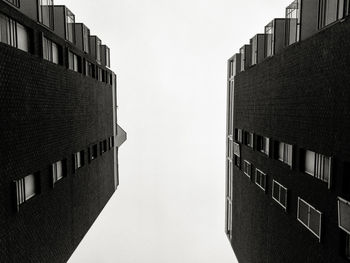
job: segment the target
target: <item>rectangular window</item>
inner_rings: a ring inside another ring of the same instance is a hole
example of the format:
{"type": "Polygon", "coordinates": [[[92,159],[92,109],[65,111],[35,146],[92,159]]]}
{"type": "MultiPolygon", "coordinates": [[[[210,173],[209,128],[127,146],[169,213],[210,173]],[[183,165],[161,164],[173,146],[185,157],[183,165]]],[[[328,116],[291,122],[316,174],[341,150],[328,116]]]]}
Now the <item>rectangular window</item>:
{"type": "Polygon", "coordinates": [[[276,181],[274,180],[273,179],[272,192],[272,198],[286,210],[287,208],[287,188],[286,188],[282,185],[276,181]]]}
{"type": "Polygon", "coordinates": [[[90,35],[90,30],[85,26],[83,26],[83,51],[87,53],[91,52],[90,51],[90,45],[89,41],[90,35]]]}
{"type": "Polygon", "coordinates": [[[43,57],[44,59],[54,63],[57,64],[59,63],[59,53],[57,44],[53,42],[45,37],[43,37],[43,57]]]}
{"type": "Polygon", "coordinates": [[[249,147],[253,148],[253,145],[254,137],[253,133],[245,131],[244,134],[244,138],[245,144],[249,147]]]}
{"type": "Polygon", "coordinates": [[[256,169],[255,172],[255,182],[261,189],[265,191],[266,189],[266,174],[261,171],[258,169],[256,169]]]}
{"type": "Polygon", "coordinates": [[[38,174],[30,174],[23,178],[16,181],[15,180],[16,188],[17,210],[19,210],[19,206],[26,201],[30,199],[39,193],[39,189],[38,174]]]}
{"type": "Polygon", "coordinates": [[[100,41],[97,37],[96,46],[96,60],[98,64],[101,64],[101,39],[100,41]]]}
{"type": "Polygon", "coordinates": [[[97,158],[98,154],[97,148],[97,144],[94,144],[91,148],[91,160],[93,160],[97,158]]]}
{"type": "Polygon", "coordinates": [[[287,46],[299,41],[300,37],[300,10],[301,6],[300,1],[302,0],[294,0],[286,9],[286,35],[285,33],[286,39],[286,44],[287,46]]]}
{"type": "Polygon", "coordinates": [[[114,146],[114,137],[112,136],[113,137],[109,137],[108,146],[109,144],[109,149],[112,149],[114,146]]]}
{"type": "Polygon", "coordinates": [[[107,46],[106,48],[106,66],[109,67],[110,67],[110,50],[107,46]]]}
{"type": "Polygon", "coordinates": [[[54,4],[53,5],[53,0],[39,0],[39,8],[38,12],[39,18],[39,22],[48,27],[52,29],[54,28],[54,18],[53,14],[54,14],[53,8],[54,4]]]}
{"type": "Polygon", "coordinates": [[[265,28],[265,57],[273,56],[274,54],[274,24],[272,20],[265,28]]]}
{"type": "Polygon", "coordinates": [[[313,151],[306,150],[305,152],[305,156],[304,165],[305,173],[309,174],[325,182],[327,182],[329,187],[330,187],[331,165],[331,157],[327,157],[321,154],[313,152],[313,151]]]}
{"type": "Polygon", "coordinates": [[[347,233],[350,234],[350,202],[342,198],[338,197],[338,226],[347,233]]]}
{"type": "Polygon", "coordinates": [[[320,241],[321,237],[321,222],[322,214],[321,212],[317,210],[305,201],[299,197],[298,198],[297,219],[300,222],[316,236],[320,241]]]}
{"type": "Polygon", "coordinates": [[[292,167],[292,155],[293,149],[292,145],[286,143],[280,142],[278,144],[278,159],[291,167],[292,167]]]}
{"type": "Polygon", "coordinates": [[[102,83],[103,79],[103,70],[100,68],[98,68],[98,81],[101,81],[102,83]]]}
{"type": "Polygon", "coordinates": [[[251,168],[252,170],[251,165],[251,163],[245,160],[244,161],[243,166],[243,170],[244,174],[246,174],[250,179],[251,175],[251,168]]]}
{"type": "Polygon", "coordinates": [[[319,29],[321,29],[326,26],[336,21],[338,17],[338,9],[342,6],[340,3],[338,8],[338,1],[340,0],[319,0],[319,8],[318,21],[318,25],[319,29]]]}
{"type": "Polygon", "coordinates": [[[20,0],[5,0],[8,2],[12,4],[17,7],[21,6],[20,5],[20,0]]]}
{"type": "Polygon", "coordinates": [[[240,145],[237,143],[233,143],[234,158],[234,162],[236,166],[240,168],[240,145]]]}
{"type": "Polygon", "coordinates": [[[66,176],[66,160],[60,160],[62,161],[58,161],[52,164],[52,173],[53,185],[58,181],[62,179],[62,178],[66,176]]]}
{"type": "Polygon", "coordinates": [[[29,51],[29,35],[27,30],[26,27],[2,14],[0,14],[0,42],[4,43],[27,52],[29,51]]]}
{"type": "Polygon", "coordinates": [[[89,76],[94,78],[95,76],[95,69],[94,64],[91,63],[87,61],[85,61],[85,72],[86,76],[89,76]]]}
{"type": "Polygon", "coordinates": [[[70,51],[68,53],[68,68],[71,70],[78,72],[80,71],[79,68],[79,57],[75,54],[70,51]]]}
{"type": "Polygon", "coordinates": [[[66,40],[71,41],[69,42],[74,43],[75,41],[75,31],[74,29],[75,17],[73,13],[67,9],[66,10],[66,40]]]}
{"type": "Polygon", "coordinates": [[[76,170],[82,167],[83,165],[84,167],[84,151],[81,151],[74,154],[74,166],[75,170],[76,170]]]}
{"type": "Polygon", "coordinates": [[[242,129],[235,129],[235,140],[240,143],[242,143],[242,129]]]}
{"type": "Polygon", "coordinates": [[[259,136],[258,134],[257,139],[257,150],[263,153],[264,153],[269,156],[269,147],[270,149],[269,142],[269,138],[263,136],[259,136]]]}

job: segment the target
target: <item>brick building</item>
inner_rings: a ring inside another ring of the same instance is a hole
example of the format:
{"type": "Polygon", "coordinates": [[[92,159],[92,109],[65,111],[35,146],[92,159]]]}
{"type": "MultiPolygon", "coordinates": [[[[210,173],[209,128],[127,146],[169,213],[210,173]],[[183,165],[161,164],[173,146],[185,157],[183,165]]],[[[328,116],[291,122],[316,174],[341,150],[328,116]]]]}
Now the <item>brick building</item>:
{"type": "Polygon", "coordinates": [[[90,35],[90,31],[84,24],[76,23],[74,14],[64,6],[54,6],[53,0],[0,0],[0,99],[1,103],[0,120],[0,194],[0,262],[66,262],[117,188],[119,183],[118,168],[118,148],[126,139],[126,133],[117,125],[117,105],[116,76],[110,69],[110,50],[97,36],[90,35]]]}
{"type": "Polygon", "coordinates": [[[276,263],[299,262],[350,262],[350,144],[350,90],[347,86],[350,80],[350,38],[349,1],[333,0],[296,0],[286,8],[286,17],[275,19],[265,27],[264,33],[257,35],[236,54],[228,60],[228,84],[226,178],[226,227],[225,231],[239,262],[272,262],[276,263]]]}

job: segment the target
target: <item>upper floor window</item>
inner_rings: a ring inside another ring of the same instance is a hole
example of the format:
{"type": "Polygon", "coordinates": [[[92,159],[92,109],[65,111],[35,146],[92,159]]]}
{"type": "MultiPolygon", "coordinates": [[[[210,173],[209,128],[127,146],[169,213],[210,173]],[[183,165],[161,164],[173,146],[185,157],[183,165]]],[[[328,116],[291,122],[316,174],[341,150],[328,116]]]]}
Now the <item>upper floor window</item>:
{"type": "Polygon", "coordinates": [[[318,237],[320,241],[321,238],[321,223],[322,213],[309,204],[305,201],[299,197],[298,197],[297,218],[299,222],[300,222],[308,229],[317,237],[318,237]]]}
{"type": "Polygon", "coordinates": [[[255,182],[261,189],[265,191],[266,189],[266,174],[260,170],[258,169],[256,169],[255,172],[255,182]]]}
{"type": "Polygon", "coordinates": [[[338,197],[338,202],[337,200],[338,206],[338,226],[347,233],[350,234],[350,202],[342,198],[338,197]]]}
{"type": "Polygon", "coordinates": [[[301,5],[300,0],[294,0],[286,9],[286,35],[285,33],[286,39],[286,45],[290,45],[294,43],[299,41],[300,37],[300,11],[301,5]]]}
{"type": "Polygon", "coordinates": [[[20,0],[5,0],[8,2],[12,4],[17,7],[21,6],[20,5],[20,0]]]}
{"type": "Polygon", "coordinates": [[[90,152],[91,150],[90,159],[92,160],[96,159],[98,157],[97,144],[95,144],[91,147],[90,152]]]}
{"type": "Polygon", "coordinates": [[[328,183],[329,187],[330,187],[331,165],[331,157],[327,157],[321,154],[313,152],[313,151],[306,150],[305,152],[305,156],[304,165],[305,173],[309,174],[323,181],[328,183]]]}
{"type": "Polygon", "coordinates": [[[234,76],[234,62],[235,61],[231,60],[229,62],[229,76],[232,77],[234,76]]]}
{"type": "Polygon", "coordinates": [[[90,30],[85,26],[83,26],[83,50],[84,52],[89,53],[90,51],[90,43],[89,39],[90,37],[90,30]]]}
{"type": "Polygon", "coordinates": [[[95,75],[95,65],[90,62],[86,61],[85,62],[85,75],[88,76],[93,77],[94,79],[95,75]]]}
{"type": "Polygon", "coordinates": [[[23,178],[16,181],[15,180],[16,188],[17,210],[19,210],[19,206],[26,201],[33,197],[39,193],[39,175],[37,174],[30,174],[23,178]]]}
{"type": "Polygon", "coordinates": [[[252,167],[251,169],[251,163],[245,160],[244,161],[243,166],[243,170],[244,174],[248,176],[250,178],[251,176],[252,167]]]}
{"type": "Polygon", "coordinates": [[[68,68],[71,70],[78,72],[80,72],[79,64],[80,57],[79,57],[75,54],[70,51],[68,53],[68,68]]]}
{"type": "Polygon", "coordinates": [[[71,41],[69,42],[74,43],[75,41],[75,31],[74,29],[75,17],[73,13],[67,9],[66,10],[66,40],[71,41]]]}
{"type": "Polygon", "coordinates": [[[254,134],[250,132],[245,131],[244,134],[244,138],[245,144],[249,147],[253,148],[254,134]]]}
{"type": "Polygon", "coordinates": [[[286,143],[280,142],[278,144],[278,159],[283,162],[292,167],[292,157],[293,149],[292,145],[286,143]]]}
{"type": "Polygon", "coordinates": [[[341,7],[338,8],[338,2],[342,3],[345,1],[341,0],[319,0],[319,6],[318,21],[318,25],[319,29],[320,29],[336,21],[338,17],[338,9],[341,7]]]}
{"type": "Polygon", "coordinates": [[[109,67],[110,67],[110,50],[107,46],[106,48],[106,66],[109,67]]]}
{"type": "Polygon", "coordinates": [[[74,166],[75,170],[76,170],[82,167],[83,165],[84,167],[84,151],[81,151],[74,154],[74,166]]]}
{"type": "Polygon", "coordinates": [[[96,59],[97,63],[99,63],[100,65],[101,61],[101,44],[102,44],[100,39],[97,38],[96,41],[96,59]]]}
{"type": "Polygon", "coordinates": [[[265,28],[265,49],[266,57],[273,56],[274,54],[274,25],[273,20],[272,22],[268,24],[265,28]]]}
{"type": "Polygon", "coordinates": [[[43,37],[43,58],[56,64],[59,64],[59,52],[57,44],[50,40],[45,37],[43,37]]]}
{"type": "Polygon", "coordinates": [[[29,36],[28,31],[24,26],[2,14],[0,14],[0,42],[4,43],[9,45],[27,52],[29,51],[29,36]]]}
{"type": "Polygon", "coordinates": [[[66,176],[66,171],[67,173],[66,166],[66,160],[61,160],[52,164],[52,173],[53,185],[58,181],[62,179],[62,178],[66,176]]]}
{"type": "Polygon", "coordinates": [[[270,149],[269,140],[270,142],[269,138],[263,136],[257,135],[257,150],[263,153],[264,153],[269,156],[269,147],[270,149]]]}
{"type": "Polygon", "coordinates": [[[235,129],[235,141],[240,142],[238,143],[242,143],[242,129],[235,129]]]}
{"type": "Polygon", "coordinates": [[[54,13],[53,9],[54,3],[53,5],[53,0],[40,0],[39,3],[39,8],[38,12],[39,18],[39,22],[48,27],[52,29],[54,28],[54,13]]]}
{"type": "Polygon", "coordinates": [[[285,187],[281,184],[274,180],[273,179],[272,192],[272,198],[286,210],[287,208],[287,188],[285,187]]]}

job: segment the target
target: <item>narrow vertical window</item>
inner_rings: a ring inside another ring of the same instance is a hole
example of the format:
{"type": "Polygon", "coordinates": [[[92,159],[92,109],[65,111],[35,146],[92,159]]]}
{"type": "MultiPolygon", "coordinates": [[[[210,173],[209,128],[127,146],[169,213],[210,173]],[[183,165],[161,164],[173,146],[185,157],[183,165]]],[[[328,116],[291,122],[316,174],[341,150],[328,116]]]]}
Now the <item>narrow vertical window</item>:
{"type": "Polygon", "coordinates": [[[265,28],[265,46],[266,50],[265,51],[265,55],[266,57],[273,56],[274,54],[274,24],[272,20],[265,28]]]}
{"type": "Polygon", "coordinates": [[[318,179],[328,183],[329,188],[330,186],[330,182],[331,182],[330,178],[331,174],[331,157],[328,157],[324,155],[308,150],[306,150],[305,153],[304,165],[305,173],[306,173],[318,179]]]}
{"type": "Polygon", "coordinates": [[[74,43],[75,41],[75,33],[74,29],[75,17],[73,13],[67,9],[66,10],[66,40],[71,41],[69,42],[74,43]]]}
{"type": "Polygon", "coordinates": [[[25,177],[16,181],[15,180],[16,189],[17,209],[18,211],[20,205],[33,197],[39,193],[38,180],[38,174],[30,174],[25,177]]]}
{"type": "Polygon", "coordinates": [[[240,156],[240,144],[236,143],[233,143],[234,158],[234,162],[237,167],[239,168],[241,167],[240,156]]]}
{"type": "Polygon", "coordinates": [[[251,175],[251,163],[245,160],[244,161],[243,166],[243,170],[244,174],[248,176],[250,179],[251,175]]]}
{"type": "Polygon", "coordinates": [[[39,8],[38,12],[39,18],[39,22],[49,28],[53,29],[54,27],[54,17],[53,4],[53,0],[39,0],[39,8]]]}
{"type": "Polygon", "coordinates": [[[96,44],[96,59],[97,63],[99,63],[100,65],[101,61],[101,40],[97,39],[96,44]]]}
{"type": "Polygon", "coordinates": [[[274,180],[273,179],[272,192],[272,198],[286,210],[287,208],[287,188],[285,187],[281,184],[274,180]]]}
{"type": "Polygon", "coordinates": [[[286,45],[290,45],[294,43],[299,41],[300,37],[300,9],[301,5],[300,4],[300,0],[296,0],[286,8],[286,45]]]}
{"type": "Polygon", "coordinates": [[[28,52],[29,50],[29,41],[27,29],[25,27],[18,23],[16,23],[17,25],[17,48],[24,51],[28,52]]]}
{"type": "Polygon", "coordinates": [[[76,72],[79,72],[79,61],[78,56],[70,51],[68,53],[68,67],[71,71],[72,70],[76,72]]]}
{"type": "Polygon", "coordinates": [[[64,177],[66,176],[66,160],[60,160],[62,161],[58,161],[52,164],[52,179],[53,185],[64,177]]]}
{"type": "Polygon", "coordinates": [[[80,168],[84,165],[84,151],[81,151],[74,154],[74,166],[75,170],[76,170],[80,168]]]}
{"type": "Polygon", "coordinates": [[[278,148],[279,148],[278,155],[278,159],[282,162],[283,162],[291,167],[292,167],[292,155],[293,149],[292,145],[286,143],[280,142],[279,141],[278,148]]]}
{"type": "Polygon", "coordinates": [[[264,192],[266,189],[266,174],[260,170],[258,169],[256,169],[255,172],[255,182],[264,192]]]}
{"type": "Polygon", "coordinates": [[[57,64],[59,63],[59,53],[57,44],[53,42],[45,37],[43,37],[43,57],[44,59],[54,63],[57,64]]]}
{"type": "Polygon", "coordinates": [[[305,201],[299,197],[298,196],[298,200],[297,217],[298,221],[308,229],[320,240],[321,238],[321,221],[322,213],[309,204],[305,201]]]}

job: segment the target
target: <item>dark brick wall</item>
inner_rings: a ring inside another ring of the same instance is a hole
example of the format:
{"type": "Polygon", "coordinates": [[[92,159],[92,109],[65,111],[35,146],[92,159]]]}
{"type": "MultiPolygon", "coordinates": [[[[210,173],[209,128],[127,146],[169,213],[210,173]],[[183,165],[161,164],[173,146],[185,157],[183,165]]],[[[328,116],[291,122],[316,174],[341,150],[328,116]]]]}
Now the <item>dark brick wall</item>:
{"type": "Polygon", "coordinates": [[[113,120],[112,89],[110,85],[103,83],[43,60],[38,57],[0,43],[0,150],[0,262],[66,262],[104,206],[114,192],[114,163],[113,150],[108,151],[90,163],[87,161],[88,147],[113,135],[113,120]],[[22,205],[17,213],[15,207],[16,198],[12,182],[34,172],[40,172],[41,193],[22,205]],[[67,158],[68,175],[52,187],[51,183],[50,166],[53,162],[67,158]],[[73,168],[73,153],[85,150],[85,165],[74,173],[73,168]]]}
{"type": "Polygon", "coordinates": [[[294,145],[294,166],[292,170],[281,162],[242,145],[241,158],[247,160],[267,174],[267,189],[265,193],[251,180],[236,167],[233,168],[233,234],[232,245],[240,263],[275,262],[348,262],[343,255],[344,247],[342,230],[338,229],[337,202],[337,195],[350,200],[349,191],[350,130],[350,76],[349,72],[350,60],[350,20],[333,25],[306,40],[288,47],[281,53],[235,76],[234,127],[269,137],[273,140],[282,141],[294,145]],[[328,189],[327,184],[300,171],[300,149],[307,149],[333,157],[332,186],[328,189]],[[297,220],[297,201],[298,195],[323,213],[322,224],[321,242],[297,220]],[[288,208],[286,212],[271,198],[273,178],[288,188],[288,208]]]}

